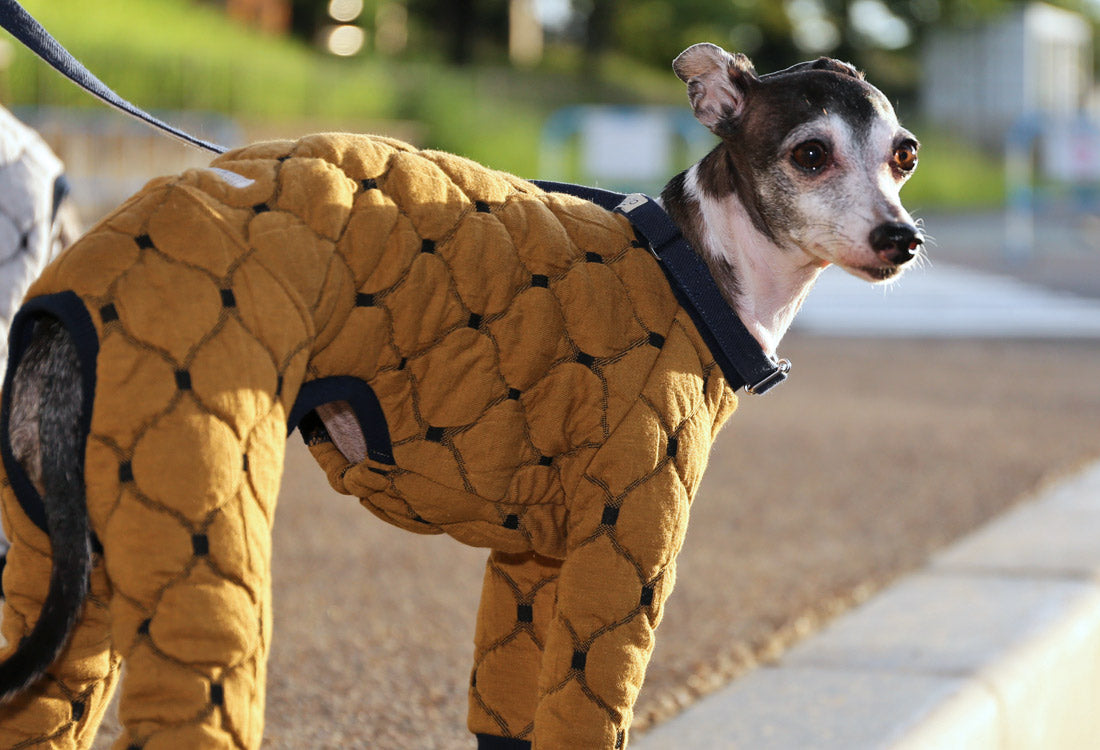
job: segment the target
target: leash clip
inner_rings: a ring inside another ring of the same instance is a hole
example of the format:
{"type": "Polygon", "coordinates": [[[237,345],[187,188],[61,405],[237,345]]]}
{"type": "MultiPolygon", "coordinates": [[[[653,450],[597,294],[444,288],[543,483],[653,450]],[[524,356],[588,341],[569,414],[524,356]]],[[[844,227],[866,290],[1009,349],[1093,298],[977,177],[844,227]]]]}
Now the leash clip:
{"type": "Polygon", "coordinates": [[[751,394],[756,395],[762,395],[786,379],[791,368],[791,362],[786,359],[781,359],[776,363],[777,367],[774,371],[755,384],[751,385],[746,385],[746,391],[751,394]]]}

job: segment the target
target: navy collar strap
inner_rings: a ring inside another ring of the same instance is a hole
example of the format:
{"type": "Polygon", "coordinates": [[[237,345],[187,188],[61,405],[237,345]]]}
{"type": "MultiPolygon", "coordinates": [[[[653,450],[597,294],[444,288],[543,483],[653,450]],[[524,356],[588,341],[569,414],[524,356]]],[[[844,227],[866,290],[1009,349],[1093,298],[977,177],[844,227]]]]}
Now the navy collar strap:
{"type": "Polygon", "coordinates": [[[589,200],[609,210],[620,213],[627,217],[661,265],[677,298],[692,318],[731,387],[735,390],[743,385],[748,392],[761,395],[786,379],[791,366],[788,360],[776,360],[766,354],[722,295],[707,266],[683,236],[671,218],[653,198],[639,193],[627,194],[565,183],[533,181],[546,191],[566,193],[589,200]]]}

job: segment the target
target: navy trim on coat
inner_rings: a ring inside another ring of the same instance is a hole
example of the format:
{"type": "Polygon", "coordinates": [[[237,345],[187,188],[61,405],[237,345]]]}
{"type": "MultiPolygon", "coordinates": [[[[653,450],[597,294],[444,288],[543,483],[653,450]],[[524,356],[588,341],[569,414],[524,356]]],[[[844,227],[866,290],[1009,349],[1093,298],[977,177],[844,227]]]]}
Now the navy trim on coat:
{"type": "Polygon", "coordinates": [[[320,405],[337,401],[346,401],[351,405],[367,444],[368,458],[379,463],[394,465],[390,435],[387,422],[379,400],[372,388],[364,381],[353,376],[329,376],[306,382],[301,386],[288,419],[288,434],[298,427],[307,414],[320,405]]]}
{"type": "Polygon", "coordinates": [[[531,741],[512,738],[507,738],[484,734],[476,734],[478,750],[530,750],[531,746],[531,741]]]}
{"type": "MultiPolygon", "coordinates": [[[[0,457],[16,497],[26,514],[40,529],[48,534],[47,519],[42,498],[19,462],[15,459],[10,442],[9,424],[14,374],[33,337],[34,323],[45,317],[55,317],[70,334],[80,363],[83,394],[78,430],[81,445],[86,444],[90,430],[96,383],[96,366],[99,349],[97,333],[91,317],[80,298],[75,292],[67,291],[33,298],[25,302],[14,318],[9,335],[9,356],[0,403],[0,457]]],[[[77,459],[77,467],[83,476],[85,452],[81,451],[77,459]]],[[[93,549],[99,550],[99,545],[93,534],[93,549]]]]}

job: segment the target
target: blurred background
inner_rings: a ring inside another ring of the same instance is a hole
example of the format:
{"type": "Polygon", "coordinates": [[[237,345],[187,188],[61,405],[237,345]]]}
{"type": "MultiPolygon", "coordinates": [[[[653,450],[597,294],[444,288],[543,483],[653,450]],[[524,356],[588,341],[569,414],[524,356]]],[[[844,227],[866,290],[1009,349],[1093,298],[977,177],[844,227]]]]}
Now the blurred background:
{"type": "MultiPolygon", "coordinates": [[[[1100,106],[1096,78],[1100,0],[1043,3],[984,0],[168,0],[25,0],[26,8],[101,79],[131,101],[205,138],[228,146],[325,130],[377,132],[452,151],[515,174],[653,191],[713,145],[713,137],[692,119],[670,62],[685,46],[706,40],[749,55],[763,74],[821,54],[853,61],[894,103],[901,119],[922,140],[919,168],[901,197],[930,235],[926,262],[883,291],[828,270],[780,348],[795,364],[791,380],[765,399],[746,398],[714,448],[635,723],[637,733],[768,658],[927,559],[933,551],[1100,455],[1100,106]]],[[[275,626],[265,747],[469,748],[464,719],[470,648],[484,553],[441,539],[413,539],[332,494],[297,439],[291,441],[275,533],[275,626]]],[[[89,225],[152,177],[208,162],[209,157],[102,106],[3,35],[0,45],[0,101],[41,132],[66,164],[83,219],[89,225]]]]}
{"type": "MultiPolygon", "coordinates": [[[[1100,138],[1091,118],[1097,105],[1093,38],[1100,3],[1070,0],[1058,6],[1000,0],[564,0],[105,0],[29,0],[24,4],[73,53],[124,97],[227,144],[328,129],[385,131],[427,146],[447,149],[521,175],[570,179],[652,189],[709,145],[709,134],[687,121],[683,85],[670,73],[670,62],[681,49],[703,39],[749,55],[762,73],[822,54],[852,61],[895,102],[902,118],[926,145],[920,171],[905,192],[910,203],[925,209],[983,210],[1001,207],[1012,190],[1036,190],[1043,201],[1073,201],[1076,208],[1091,207],[1092,186],[1100,177],[1100,138]],[[612,148],[605,134],[617,124],[634,117],[637,142],[612,148]],[[641,143],[650,147],[650,159],[615,158],[641,143]],[[1006,186],[1006,156],[1017,161],[1013,184],[1006,186]],[[593,111],[590,104],[630,107],[593,111]]],[[[0,100],[40,128],[71,168],[82,200],[101,212],[134,188],[104,183],[128,164],[149,175],[175,167],[170,157],[188,153],[104,109],[13,43],[0,52],[0,100]],[[145,139],[150,152],[138,160],[118,150],[145,139]]]]}
{"type": "MultiPolygon", "coordinates": [[[[828,55],[852,61],[895,102],[901,118],[924,142],[920,169],[904,193],[908,204],[922,214],[980,214],[983,258],[1025,263],[1035,250],[1036,223],[1048,219],[1073,242],[1092,245],[1100,161],[1094,32],[1100,16],[1100,1],[1070,0],[1055,5],[1001,0],[681,0],[156,0],[28,0],[26,7],[92,70],[127,99],[226,145],[329,129],[383,132],[426,146],[450,150],[516,174],[652,191],[711,146],[712,137],[690,119],[682,85],[670,72],[670,62],[684,47],[703,39],[749,55],[764,73],[812,56],[828,55]]],[[[10,41],[0,47],[0,101],[38,129],[66,162],[85,216],[93,220],[155,175],[206,159],[110,112],[10,41]]]]}

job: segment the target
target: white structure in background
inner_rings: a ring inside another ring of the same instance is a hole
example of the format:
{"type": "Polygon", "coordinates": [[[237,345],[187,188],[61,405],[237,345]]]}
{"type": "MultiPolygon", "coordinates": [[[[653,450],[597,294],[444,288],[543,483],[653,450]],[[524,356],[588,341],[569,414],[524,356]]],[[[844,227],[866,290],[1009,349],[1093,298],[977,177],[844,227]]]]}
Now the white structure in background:
{"type": "Polygon", "coordinates": [[[544,179],[584,183],[612,190],[658,192],[669,177],[704,155],[715,144],[715,138],[705,128],[701,127],[686,107],[600,105],[579,105],[561,109],[552,114],[543,127],[539,176],[544,179]]]}
{"type": "Polygon", "coordinates": [[[922,53],[922,108],[928,120],[957,130],[988,145],[1001,145],[1009,130],[1026,118],[1039,117],[1065,121],[1075,119],[1084,112],[1093,91],[1092,60],[1092,30],[1088,21],[1079,14],[1038,2],[1015,8],[994,20],[969,29],[940,31],[929,37],[922,53]]]}
{"type": "MultiPolygon", "coordinates": [[[[37,133],[29,128],[4,108],[0,106],[0,338],[0,374],[5,370],[7,355],[7,332],[28,288],[49,261],[74,239],[79,230],[67,196],[68,184],[64,176],[64,165],[37,133]]],[[[4,536],[0,531],[0,547],[4,536]]]]}
{"type": "MultiPolygon", "coordinates": [[[[1007,197],[1004,247],[1007,260],[1016,263],[1027,262],[1034,254],[1035,177],[1032,166],[1037,162],[1045,176],[1076,189],[1100,184],[1100,133],[1089,107],[1094,98],[1092,25],[1080,14],[1039,3],[1017,6],[995,20],[967,30],[942,31],[930,37],[923,51],[923,110],[927,119],[986,145],[1004,149],[1007,197]]],[[[1085,189],[1076,191],[1079,201],[1087,195],[1085,189]]]]}

